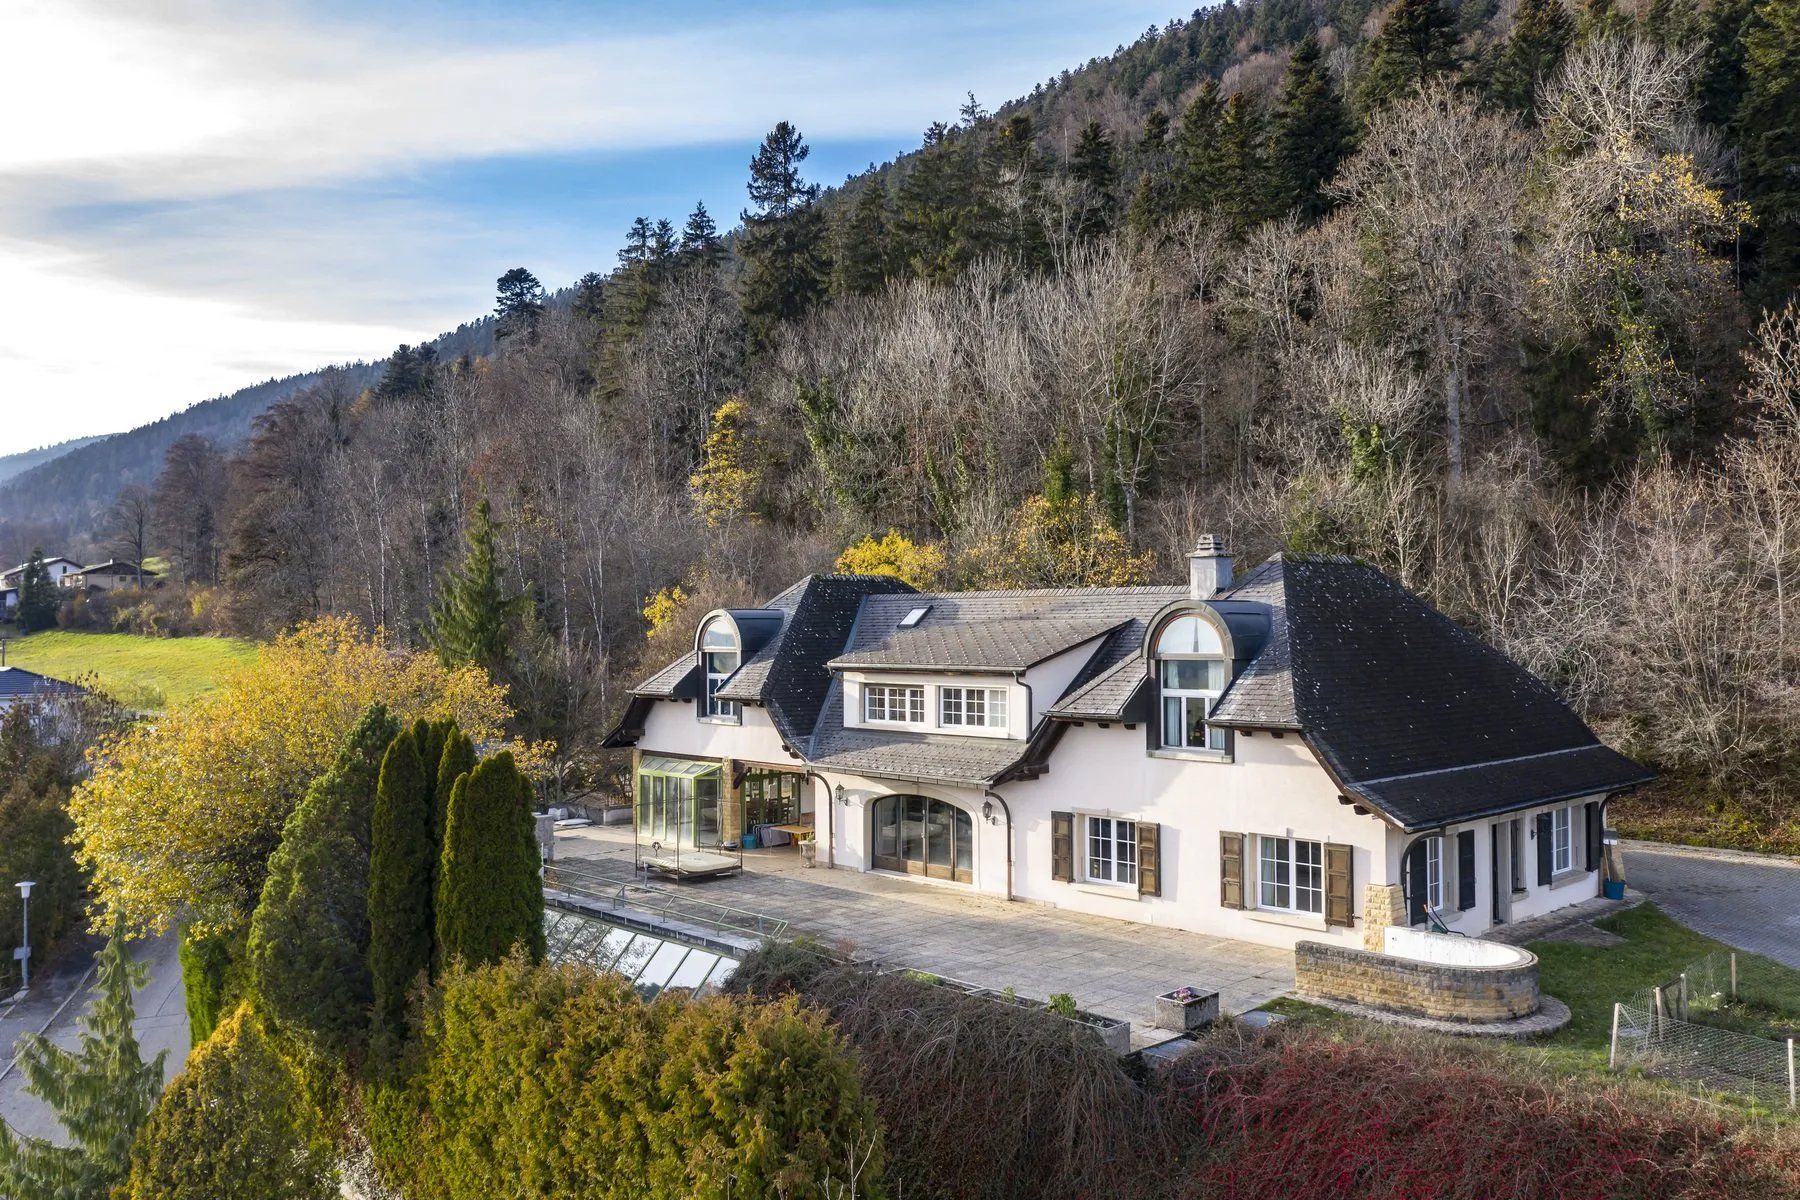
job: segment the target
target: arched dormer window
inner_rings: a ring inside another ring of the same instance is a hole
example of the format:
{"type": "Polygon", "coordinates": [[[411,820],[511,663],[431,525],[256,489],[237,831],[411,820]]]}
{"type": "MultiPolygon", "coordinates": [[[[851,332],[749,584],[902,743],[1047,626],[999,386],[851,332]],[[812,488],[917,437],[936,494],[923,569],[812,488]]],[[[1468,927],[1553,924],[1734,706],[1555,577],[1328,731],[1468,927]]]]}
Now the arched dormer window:
{"type": "Polygon", "coordinates": [[[1180,614],[1164,624],[1158,634],[1155,651],[1162,708],[1162,746],[1173,749],[1192,749],[1224,752],[1227,748],[1226,731],[1206,724],[1206,717],[1228,683],[1228,656],[1217,627],[1201,616],[1180,614]]]}
{"type": "Polygon", "coordinates": [[[741,719],[741,705],[735,701],[720,699],[717,693],[740,665],[741,655],[737,632],[729,620],[716,617],[704,627],[700,639],[700,648],[705,676],[705,705],[703,714],[706,719],[736,723],[741,719]]]}

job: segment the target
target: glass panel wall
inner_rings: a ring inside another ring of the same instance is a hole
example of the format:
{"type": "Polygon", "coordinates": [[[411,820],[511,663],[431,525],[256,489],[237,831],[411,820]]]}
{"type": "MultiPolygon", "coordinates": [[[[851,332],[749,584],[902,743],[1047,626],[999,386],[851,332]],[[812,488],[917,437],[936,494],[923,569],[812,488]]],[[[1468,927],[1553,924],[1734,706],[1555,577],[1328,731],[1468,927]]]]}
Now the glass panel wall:
{"type": "Polygon", "coordinates": [[[968,813],[944,801],[916,795],[886,796],[877,801],[873,812],[872,857],[876,868],[967,882],[973,882],[973,823],[968,813]]]}
{"type": "Polygon", "coordinates": [[[639,764],[636,839],[643,846],[659,845],[665,849],[686,848],[719,849],[721,833],[722,772],[719,763],[647,757],[639,764]]]}

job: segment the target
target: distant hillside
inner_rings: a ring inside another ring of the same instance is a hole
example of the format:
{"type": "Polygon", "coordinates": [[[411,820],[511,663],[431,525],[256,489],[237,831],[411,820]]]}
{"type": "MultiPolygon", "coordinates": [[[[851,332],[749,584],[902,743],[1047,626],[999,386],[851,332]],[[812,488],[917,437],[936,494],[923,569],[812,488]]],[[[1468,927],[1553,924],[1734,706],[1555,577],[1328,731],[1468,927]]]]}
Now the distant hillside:
{"type": "Polygon", "coordinates": [[[0,457],[0,484],[53,459],[101,440],[104,435],[72,439],[51,445],[0,457]]]}
{"type": "MultiPolygon", "coordinates": [[[[96,515],[112,503],[122,486],[151,483],[159,473],[167,448],[182,436],[197,434],[211,439],[225,450],[235,449],[247,439],[257,417],[274,404],[322,380],[325,368],[263,382],[230,394],[199,402],[180,412],[122,433],[67,443],[0,459],[0,523],[44,525],[74,534],[88,532],[96,515]]],[[[493,349],[492,319],[481,317],[435,340],[441,358],[488,354],[493,349]]],[[[353,388],[369,387],[380,378],[385,361],[344,365],[353,388]]]]}

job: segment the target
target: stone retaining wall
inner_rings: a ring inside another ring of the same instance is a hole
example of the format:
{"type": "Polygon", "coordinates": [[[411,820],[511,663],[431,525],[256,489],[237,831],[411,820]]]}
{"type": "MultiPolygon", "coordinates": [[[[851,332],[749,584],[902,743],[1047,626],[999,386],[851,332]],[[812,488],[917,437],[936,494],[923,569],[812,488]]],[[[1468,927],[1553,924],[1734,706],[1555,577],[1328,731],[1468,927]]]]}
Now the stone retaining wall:
{"type": "Polygon", "coordinates": [[[1296,990],[1301,999],[1311,997],[1356,1003],[1396,1012],[1464,1022],[1492,1022],[1527,1016],[1539,1009],[1538,959],[1524,950],[1525,962],[1499,967],[1457,966],[1429,963],[1324,943],[1303,940],[1295,946],[1296,990]]]}

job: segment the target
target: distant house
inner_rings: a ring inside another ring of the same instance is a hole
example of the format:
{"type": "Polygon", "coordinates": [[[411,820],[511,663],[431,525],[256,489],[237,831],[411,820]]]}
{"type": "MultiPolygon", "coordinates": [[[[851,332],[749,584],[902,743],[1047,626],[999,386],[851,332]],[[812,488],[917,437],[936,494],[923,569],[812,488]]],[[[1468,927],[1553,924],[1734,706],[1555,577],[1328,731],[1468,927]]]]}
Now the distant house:
{"type": "MultiPolygon", "coordinates": [[[[0,573],[0,611],[10,612],[17,607],[22,589],[24,574],[29,564],[24,563],[0,573]]],[[[52,582],[59,586],[71,586],[68,579],[83,570],[80,563],[64,557],[58,556],[45,558],[45,566],[52,582]]]]}
{"type": "Polygon", "coordinates": [[[141,577],[146,584],[155,578],[155,573],[132,561],[115,559],[94,565],[84,567],[68,576],[66,586],[97,591],[109,591],[121,588],[136,586],[141,577]]]}
{"type": "Polygon", "coordinates": [[[1282,946],[1307,938],[1380,948],[1387,926],[1438,928],[1474,936],[1599,895],[1607,799],[1650,780],[1652,773],[1601,743],[1548,686],[1373,567],[1345,558],[1277,556],[1239,577],[1221,543],[1209,536],[1191,555],[1188,586],[921,594],[887,577],[808,577],[759,608],[711,612],[697,625],[693,649],[641,684],[606,745],[633,748],[637,828],[647,865],[704,866],[761,824],[812,829],[822,865],[894,873],[1091,914],[1282,946]]]}
{"type": "Polygon", "coordinates": [[[59,697],[83,695],[86,690],[75,684],[45,676],[19,667],[0,667],[0,717],[19,704],[51,700],[59,697]]]}

